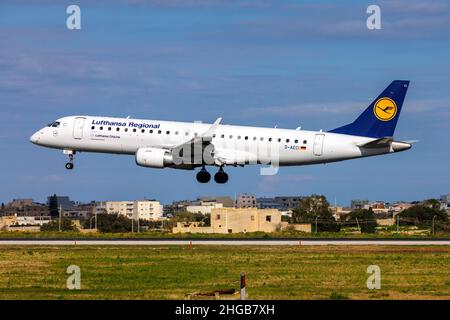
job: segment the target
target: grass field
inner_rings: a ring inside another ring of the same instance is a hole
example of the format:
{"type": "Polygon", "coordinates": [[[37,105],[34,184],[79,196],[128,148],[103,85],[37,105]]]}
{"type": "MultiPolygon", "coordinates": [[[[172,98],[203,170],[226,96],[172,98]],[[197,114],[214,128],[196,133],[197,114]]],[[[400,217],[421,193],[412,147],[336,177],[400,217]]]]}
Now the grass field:
{"type": "Polygon", "coordinates": [[[92,247],[84,246],[59,247],[1,246],[0,251],[0,299],[184,299],[185,295],[193,292],[232,288],[239,289],[239,273],[244,270],[247,275],[247,291],[249,299],[450,299],[450,247],[423,247],[352,246],[301,247],[272,247],[196,246],[192,248],[180,246],[142,246],[137,247],[115,246],[92,247]],[[66,290],[66,268],[73,264],[81,267],[81,290],[66,290]],[[381,290],[370,290],[366,288],[367,267],[374,264],[381,268],[381,290]]]}

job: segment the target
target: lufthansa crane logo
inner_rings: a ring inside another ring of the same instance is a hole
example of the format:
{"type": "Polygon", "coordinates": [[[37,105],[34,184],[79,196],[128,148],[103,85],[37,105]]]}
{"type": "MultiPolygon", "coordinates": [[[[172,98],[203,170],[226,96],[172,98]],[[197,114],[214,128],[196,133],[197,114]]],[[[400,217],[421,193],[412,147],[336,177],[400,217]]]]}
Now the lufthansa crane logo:
{"type": "Polygon", "coordinates": [[[373,111],[375,115],[379,120],[383,121],[387,121],[391,120],[395,117],[397,112],[397,108],[396,104],[392,99],[385,97],[383,97],[376,101],[374,105],[373,111]]]}

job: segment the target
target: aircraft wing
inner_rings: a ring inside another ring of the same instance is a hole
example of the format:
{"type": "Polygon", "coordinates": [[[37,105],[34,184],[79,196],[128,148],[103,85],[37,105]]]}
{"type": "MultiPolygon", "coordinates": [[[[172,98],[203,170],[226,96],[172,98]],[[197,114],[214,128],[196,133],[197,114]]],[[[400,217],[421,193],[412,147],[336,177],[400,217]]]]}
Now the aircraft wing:
{"type": "Polygon", "coordinates": [[[203,145],[210,144],[214,133],[220,123],[222,119],[220,116],[210,127],[208,130],[201,134],[181,144],[177,145],[166,144],[160,145],[152,145],[152,148],[153,147],[170,150],[176,149],[180,149],[188,147],[200,142],[203,140],[203,145]]]}

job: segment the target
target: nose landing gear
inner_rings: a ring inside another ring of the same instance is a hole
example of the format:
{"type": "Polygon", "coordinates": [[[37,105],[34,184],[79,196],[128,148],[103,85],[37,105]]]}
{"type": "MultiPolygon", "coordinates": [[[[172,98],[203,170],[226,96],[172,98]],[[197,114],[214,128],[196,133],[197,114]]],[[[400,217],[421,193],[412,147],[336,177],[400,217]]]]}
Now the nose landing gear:
{"type": "Polygon", "coordinates": [[[69,160],[70,161],[65,164],[65,168],[68,170],[72,170],[74,168],[73,159],[74,161],[74,156],[76,152],[71,150],[64,150],[63,152],[68,155],[69,160]]]}
{"type": "Polygon", "coordinates": [[[65,164],[65,168],[68,170],[74,169],[73,168],[74,166],[72,162],[69,162],[65,164]]]}

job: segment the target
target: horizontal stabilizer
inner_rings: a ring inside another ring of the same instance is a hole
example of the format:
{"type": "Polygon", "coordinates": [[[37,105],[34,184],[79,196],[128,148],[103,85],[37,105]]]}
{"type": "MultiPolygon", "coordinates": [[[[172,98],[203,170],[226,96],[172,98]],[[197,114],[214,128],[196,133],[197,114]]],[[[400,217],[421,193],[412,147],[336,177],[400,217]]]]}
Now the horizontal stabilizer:
{"type": "Polygon", "coordinates": [[[389,147],[392,142],[393,142],[393,138],[391,137],[384,137],[366,143],[362,143],[357,145],[358,147],[369,148],[376,148],[389,147]]]}

